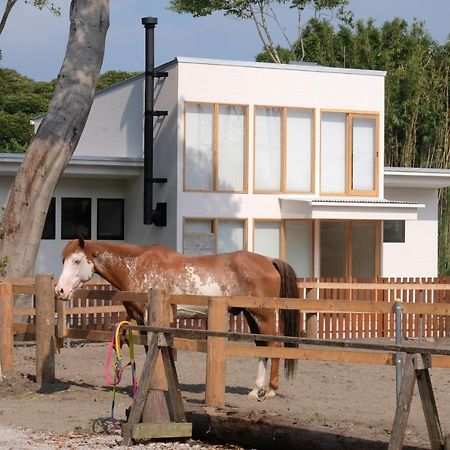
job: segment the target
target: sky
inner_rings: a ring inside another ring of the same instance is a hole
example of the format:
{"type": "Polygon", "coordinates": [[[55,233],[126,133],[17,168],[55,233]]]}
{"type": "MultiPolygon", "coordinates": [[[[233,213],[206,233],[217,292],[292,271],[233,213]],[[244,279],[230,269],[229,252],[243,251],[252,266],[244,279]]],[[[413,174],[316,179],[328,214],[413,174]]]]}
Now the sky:
{"type": "MultiPolygon", "coordinates": [[[[144,29],[141,23],[141,17],[153,16],[159,18],[155,33],[155,62],[157,66],[178,56],[253,61],[262,47],[253,23],[224,16],[218,13],[204,18],[195,18],[186,14],[181,15],[167,10],[168,0],[110,0],[110,22],[102,71],[113,70],[144,71],[144,29]]],[[[35,80],[51,80],[57,76],[64,56],[69,26],[69,0],[54,0],[55,4],[62,8],[61,17],[56,17],[46,10],[41,11],[19,0],[12,12],[0,39],[0,47],[3,57],[0,61],[0,67],[13,69],[35,80]]],[[[395,17],[402,17],[411,23],[414,18],[424,22],[427,30],[436,41],[443,43],[450,33],[450,0],[350,0],[350,8],[354,13],[356,19],[367,19],[372,16],[378,26],[395,17]]],[[[281,11],[281,19],[291,37],[295,29],[295,19],[292,13],[281,11]]],[[[0,7],[2,13],[7,0],[0,0],[0,7]]],[[[280,44],[285,46],[281,36],[277,36],[280,44]]]]}

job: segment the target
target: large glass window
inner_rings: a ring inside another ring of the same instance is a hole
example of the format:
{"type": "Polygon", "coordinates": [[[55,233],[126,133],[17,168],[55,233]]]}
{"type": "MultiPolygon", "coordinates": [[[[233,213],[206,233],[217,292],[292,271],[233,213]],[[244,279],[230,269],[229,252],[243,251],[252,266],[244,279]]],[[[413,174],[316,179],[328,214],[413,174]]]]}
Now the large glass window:
{"type": "Polygon", "coordinates": [[[379,270],[378,251],[380,245],[379,238],[379,223],[368,221],[321,221],[320,226],[320,277],[337,277],[342,278],[350,276],[360,278],[372,278],[378,275],[379,270]]]}
{"type": "Polygon", "coordinates": [[[273,258],[281,258],[290,264],[295,271],[298,277],[309,277],[313,276],[313,248],[312,221],[306,220],[288,220],[276,221],[256,220],[254,226],[254,252],[273,258]]]}
{"type": "Polygon", "coordinates": [[[313,112],[309,110],[291,108],[271,107],[255,107],[255,172],[254,181],[255,191],[264,192],[312,192],[313,157],[313,112]]]}
{"type": "Polygon", "coordinates": [[[124,199],[97,199],[97,239],[116,240],[124,240],[124,199]]]}
{"type": "Polygon", "coordinates": [[[56,225],[56,199],[53,197],[51,200],[47,213],[43,231],[42,235],[42,239],[55,239],[56,225]]]}
{"type": "Polygon", "coordinates": [[[321,193],[335,195],[376,195],[377,191],[378,167],[378,142],[377,138],[378,128],[378,117],[370,114],[353,114],[330,112],[323,112],[321,116],[321,193]]]}
{"type": "Polygon", "coordinates": [[[185,103],[185,177],[184,184],[186,190],[221,191],[242,191],[246,190],[245,177],[247,130],[247,107],[238,105],[230,105],[185,103]]]}
{"type": "Polygon", "coordinates": [[[74,239],[81,236],[87,239],[91,239],[91,198],[61,198],[61,239],[74,239]]]}
{"type": "Polygon", "coordinates": [[[237,219],[185,219],[184,223],[183,244],[183,253],[187,255],[201,255],[231,252],[245,249],[245,221],[237,219]]]}

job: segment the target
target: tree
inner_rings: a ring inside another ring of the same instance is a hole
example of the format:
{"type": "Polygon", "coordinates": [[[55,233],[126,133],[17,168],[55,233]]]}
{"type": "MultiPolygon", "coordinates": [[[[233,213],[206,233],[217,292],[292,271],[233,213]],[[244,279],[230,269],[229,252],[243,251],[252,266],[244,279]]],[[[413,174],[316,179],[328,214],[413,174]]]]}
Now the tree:
{"type": "MultiPolygon", "coordinates": [[[[273,40],[273,27],[281,32],[288,46],[287,54],[292,56],[288,59],[293,59],[294,53],[293,45],[284,26],[280,21],[278,11],[281,6],[286,7],[295,12],[297,19],[297,29],[294,38],[301,43],[303,26],[302,21],[304,13],[308,8],[312,9],[315,19],[322,19],[326,16],[330,21],[335,14],[337,19],[348,24],[352,23],[352,13],[346,9],[349,0],[170,0],[170,9],[179,13],[188,13],[196,17],[207,16],[215,12],[219,12],[242,19],[250,20],[254,22],[259,37],[270,62],[280,63],[286,61],[286,52],[280,55],[280,47],[273,40]]],[[[303,60],[304,52],[300,56],[300,60],[303,60]]]]}
{"type": "Polygon", "coordinates": [[[10,190],[3,216],[3,237],[0,247],[2,256],[8,258],[6,273],[11,276],[26,276],[32,274],[48,207],[58,180],[73,154],[85,125],[92,104],[104,54],[106,34],[109,24],[109,0],[72,0],[70,8],[70,32],[65,57],[57,79],[54,93],[47,112],[31,143],[13,184],[10,190]]]}
{"type": "MultiPolygon", "coordinates": [[[[56,15],[60,15],[60,8],[56,6],[51,2],[47,0],[25,0],[25,3],[29,3],[34,6],[40,9],[44,9],[45,8],[49,9],[52,13],[56,15]]],[[[13,8],[16,4],[18,0],[6,0],[5,8],[4,9],[0,21],[0,36],[3,31],[5,27],[10,14],[13,8]]]]}

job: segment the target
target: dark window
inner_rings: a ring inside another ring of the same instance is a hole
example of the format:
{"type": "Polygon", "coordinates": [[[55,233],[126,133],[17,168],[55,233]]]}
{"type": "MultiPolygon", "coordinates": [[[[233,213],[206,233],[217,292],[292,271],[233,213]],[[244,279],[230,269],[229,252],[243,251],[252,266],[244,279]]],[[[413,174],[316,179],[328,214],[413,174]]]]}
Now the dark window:
{"type": "Polygon", "coordinates": [[[91,238],[91,198],[61,198],[61,239],[73,239],[81,236],[87,239],[91,238]]]}
{"type": "Polygon", "coordinates": [[[97,199],[97,239],[116,240],[124,240],[124,199],[97,199]]]}
{"type": "Polygon", "coordinates": [[[383,224],[383,242],[388,243],[405,243],[405,220],[385,220],[383,224]]]}
{"type": "Polygon", "coordinates": [[[42,235],[42,239],[55,239],[56,217],[56,200],[53,196],[48,209],[46,218],[42,235]]]}

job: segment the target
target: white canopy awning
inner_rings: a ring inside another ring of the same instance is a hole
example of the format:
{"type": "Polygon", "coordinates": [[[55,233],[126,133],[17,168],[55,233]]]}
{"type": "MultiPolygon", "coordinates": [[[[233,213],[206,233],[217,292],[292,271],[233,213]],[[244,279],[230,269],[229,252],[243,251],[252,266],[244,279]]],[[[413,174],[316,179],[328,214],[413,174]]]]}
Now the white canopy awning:
{"type": "Polygon", "coordinates": [[[279,198],[281,211],[283,218],[335,219],[352,220],[417,220],[418,210],[426,205],[413,202],[394,201],[386,199],[377,199],[371,200],[367,199],[355,200],[340,199],[332,198],[328,199],[312,198],[301,198],[280,196],[279,198]]]}

